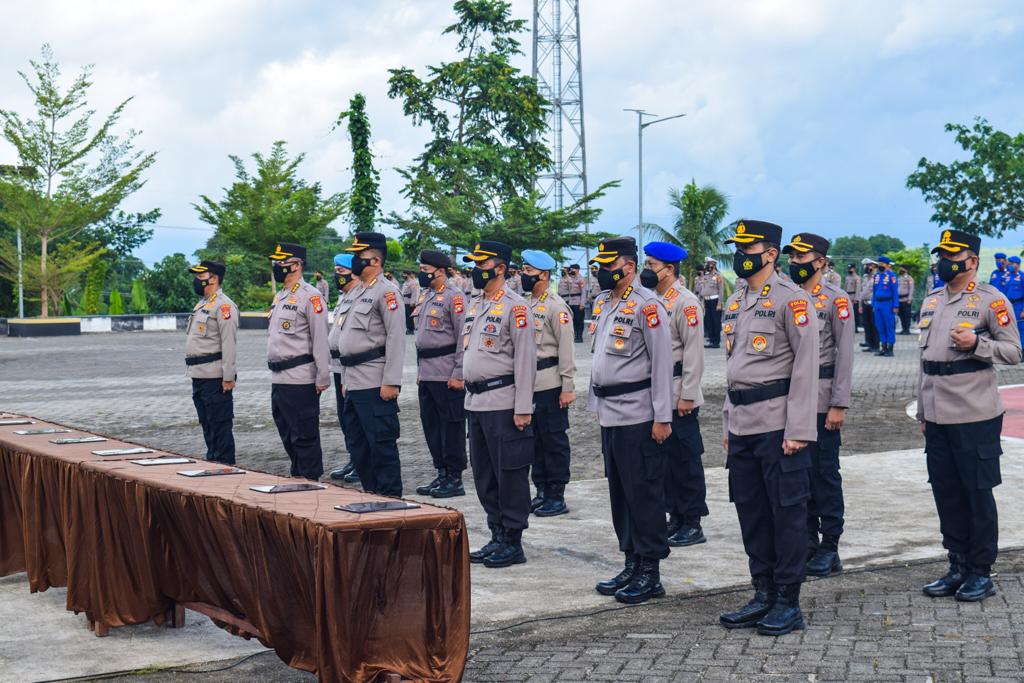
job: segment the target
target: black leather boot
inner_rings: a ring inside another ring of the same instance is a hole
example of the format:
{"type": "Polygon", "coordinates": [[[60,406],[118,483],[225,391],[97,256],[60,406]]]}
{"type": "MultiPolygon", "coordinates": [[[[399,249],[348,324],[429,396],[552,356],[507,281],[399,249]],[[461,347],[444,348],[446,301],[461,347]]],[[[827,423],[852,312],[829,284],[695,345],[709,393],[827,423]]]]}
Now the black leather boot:
{"type": "Polygon", "coordinates": [[[415,489],[417,494],[425,496],[430,495],[432,490],[442,484],[446,478],[446,474],[445,470],[437,470],[437,476],[432,481],[427,484],[419,486],[415,489]]]}
{"type": "Polygon", "coordinates": [[[640,558],[636,572],[629,584],[617,591],[614,596],[617,601],[627,604],[638,604],[654,598],[665,596],[665,591],[660,582],[659,559],[640,558]]]}
{"type": "Polygon", "coordinates": [[[667,541],[668,545],[674,547],[685,547],[705,543],[706,539],[700,526],[691,526],[683,524],[667,541]]]}
{"type": "Polygon", "coordinates": [[[564,502],[564,492],[565,486],[560,484],[550,484],[545,487],[544,495],[545,497],[541,506],[535,509],[534,512],[538,517],[552,517],[568,513],[569,509],[564,502]]]}
{"type": "Polygon", "coordinates": [[[333,480],[344,480],[348,474],[350,474],[354,469],[354,464],[350,461],[343,467],[332,471],[329,476],[333,480]]]}
{"type": "Polygon", "coordinates": [[[667,538],[673,536],[683,525],[683,521],[681,517],[674,514],[670,514],[667,523],[667,538]]]}
{"type": "Polygon", "coordinates": [[[430,495],[435,498],[447,498],[460,496],[464,496],[465,492],[461,476],[453,474],[449,474],[439,485],[430,491],[430,495]]]}
{"type": "Polygon", "coordinates": [[[880,348],[876,349],[874,355],[882,357],[887,355],[887,344],[880,344],[880,348]]]}
{"type": "Polygon", "coordinates": [[[527,562],[521,543],[522,529],[506,529],[504,531],[502,545],[483,561],[484,566],[490,568],[501,568],[527,562]]]}
{"type": "Polygon", "coordinates": [[[822,540],[821,544],[807,563],[806,568],[806,573],[811,576],[821,577],[842,571],[842,564],[838,552],[838,537],[826,536],[822,540]]]}
{"type": "Polygon", "coordinates": [[[768,576],[754,576],[752,582],[755,592],[753,598],[743,607],[738,610],[720,615],[720,622],[722,626],[730,629],[754,627],[772,608],[777,598],[776,588],[773,581],[768,576]]]}
{"type": "Polygon", "coordinates": [[[893,357],[894,355],[894,345],[892,344],[888,344],[890,345],[887,345],[886,353],[884,355],[887,357],[893,357]]]}
{"type": "Polygon", "coordinates": [[[613,578],[597,583],[594,590],[603,595],[612,596],[620,589],[628,585],[636,572],[638,565],[638,559],[636,555],[628,553],[625,556],[625,562],[624,569],[613,578]]]}
{"type": "Polygon", "coordinates": [[[930,597],[949,597],[954,595],[965,581],[966,563],[966,557],[959,553],[949,552],[948,556],[949,562],[949,570],[943,577],[927,585],[922,588],[923,593],[930,597]]]}
{"type": "Polygon", "coordinates": [[[799,602],[801,583],[780,585],[777,589],[778,595],[773,607],[761,620],[758,624],[758,633],[762,635],[780,636],[789,633],[794,630],[804,630],[805,624],[799,602]]]}
{"type": "Polygon", "coordinates": [[[531,501],[530,507],[532,512],[537,510],[544,503],[545,497],[545,487],[541,485],[537,485],[536,490],[536,494],[531,501]]]}
{"type": "Polygon", "coordinates": [[[478,550],[469,553],[469,558],[471,563],[482,563],[488,557],[500,548],[503,542],[503,528],[497,525],[489,525],[492,534],[489,542],[478,550]]]}
{"type": "Polygon", "coordinates": [[[996,594],[996,588],[990,577],[990,567],[985,567],[970,566],[966,568],[967,574],[962,584],[955,594],[956,600],[966,602],[979,602],[996,594]]]}

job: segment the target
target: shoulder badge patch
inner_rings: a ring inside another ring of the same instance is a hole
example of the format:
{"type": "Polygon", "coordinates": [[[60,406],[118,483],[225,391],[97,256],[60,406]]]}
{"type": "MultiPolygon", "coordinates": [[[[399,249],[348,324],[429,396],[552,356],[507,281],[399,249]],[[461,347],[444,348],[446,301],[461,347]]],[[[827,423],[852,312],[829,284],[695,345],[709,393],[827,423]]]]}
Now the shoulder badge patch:
{"type": "Polygon", "coordinates": [[[849,301],[847,297],[837,297],[834,301],[840,319],[847,320],[850,316],[849,301]]]}
{"type": "Polygon", "coordinates": [[[1004,299],[999,299],[991,303],[990,306],[996,315],[997,321],[1000,327],[1005,327],[1011,322],[1011,318],[1007,309],[1006,302],[1004,299]]]}
{"type": "Polygon", "coordinates": [[[646,319],[648,328],[656,328],[661,323],[658,314],[657,304],[647,304],[641,309],[642,313],[646,319]]]}
{"type": "Polygon", "coordinates": [[[566,311],[561,311],[559,314],[559,320],[560,324],[564,325],[568,324],[571,320],[569,313],[566,311]]]}
{"type": "Polygon", "coordinates": [[[228,304],[224,304],[220,306],[221,310],[221,316],[223,320],[231,320],[231,306],[228,304]]]}
{"type": "Polygon", "coordinates": [[[323,313],[324,309],[323,303],[321,298],[318,294],[310,297],[310,302],[313,308],[314,312],[318,314],[323,313]]]}
{"type": "Polygon", "coordinates": [[[698,307],[694,305],[691,305],[684,307],[684,314],[686,318],[688,326],[693,327],[697,326],[698,322],[698,307]]]}
{"type": "Polygon", "coordinates": [[[398,309],[398,305],[397,298],[394,292],[389,291],[384,293],[384,299],[387,307],[389,311],[394,311],[398,309]]]}
{"type": "Polygon", "coordinates": [[[516,328],[526,328],[528,324],[527,317],[527,307],[524,305],[514,305],[511,310],[516,328]]]}
{"type": "Polygon", "coordinates": [[[462,314],[464,310],[464,299],[462,295],[458,295],[453,298],[453,307],[456,314],[462,314]]]}
{"type": "Polygon", "coordinates": [[[794,323],[798,326],[805,326],[808,324],[809,320],[807,313],[808,303],[803,300],[792,300],[788,304],[793,314],[794,323]]]}

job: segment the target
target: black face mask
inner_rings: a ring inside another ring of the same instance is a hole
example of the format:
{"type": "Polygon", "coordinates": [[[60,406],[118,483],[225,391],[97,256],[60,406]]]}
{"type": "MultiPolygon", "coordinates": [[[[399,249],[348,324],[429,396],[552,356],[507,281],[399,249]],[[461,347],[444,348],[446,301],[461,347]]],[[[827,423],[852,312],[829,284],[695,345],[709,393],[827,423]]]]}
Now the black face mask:
{"type": "Polygon", "coordinates": [[[209,281],[198,279],[200,278],[194,278],[192,283],[192,287],[196,295],[201,296],[205,296],[205,288],[209,281]]]}
{"type": "Polygon", "coordinates": [[[525,293],[530,293],[539,280],[540,274],[532,275],[521,274],[520,279],[522,288],[525,293]]]}
{"type": "Polygon", "coordinates": [[[352,281],[352,276],[350,275],[335,274],[334,279],[335,283],[339,290],[342,290],[346,285],[352,281]]]}
{"type": "Polygon", "coordinates": [[[278,282],[283,282],[292,271],[292,265],[273,264],[272,269],[273,267],[274,279],[278,282]]]}
{"type": "Polygon", "coordinates": [[[422,288],[426,288],[430,287],[434,278],[436,273],[433,272],[429,273],[421,271],[417,274],[418,283],[422,288]]]}
{"type": "Polygon", "coordinates": [[[748,278],[752,275],[760,271],[764,265],[763,259],[764,253],[752,254],[745,254],[741,252],[736,252],[733,257],[733,269],[737,276],[741,278],[748,278]]]}
{"type": "Polygon", "coordinates": [[[642,286],[648,289],[654,289],[659,281],[658,273],[651,269],[645,267],[640,274],[640,282],[642,286]]]}
{"type": "Polygon", "coordinates": [[[489,269],[474,268],[471,273],[472,280],[474,288],[479,289],[484,289],[486,285],[497,277],[496,266],[489,269]]]}
{"type": "Polygon", "coordinates": [[[967,267],[965,262],[959,262],[946,258],[940,258],[937,265],[937,272],[941,280],[946,283],[950,282],[959,275],[967,271],[967,267]]]}
{"type": "Polygon", "coordinates": [[[356,256],[353,257],[352,266],[352,271],[357,277],[361,275],[365,268],[371,265],[371,260],[356,256]]]}
{"type": "Polygon", "coordinates": [[[812,263],[808,263],[800,264],[791,262],[789,265],[789,273],[792,280],[795,284],[802,284],[812,278],[818,269],[814,267],[812,263]]]}
{"type": "Polygon", "coordinates": [[[606,291],[613,289],[616,285],[625,276],[623,268],[613,270],[599,269],[597,275],[598,283],[601,290],[606,291]]]}

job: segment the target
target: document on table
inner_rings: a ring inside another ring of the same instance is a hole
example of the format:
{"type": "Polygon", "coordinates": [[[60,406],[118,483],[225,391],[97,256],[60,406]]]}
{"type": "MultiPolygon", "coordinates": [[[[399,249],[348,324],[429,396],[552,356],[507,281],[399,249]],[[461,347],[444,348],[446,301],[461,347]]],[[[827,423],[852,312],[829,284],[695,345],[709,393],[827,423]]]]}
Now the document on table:
{"type": "Polygon", "coordinates": [[[274,494],[280,493],[308,491],[325,489],[327,486],[310,483],[297,483],[295,484],[289,484],[267,485],[253,486],[249,487],[251,490],[263,493],[274,494]]]}

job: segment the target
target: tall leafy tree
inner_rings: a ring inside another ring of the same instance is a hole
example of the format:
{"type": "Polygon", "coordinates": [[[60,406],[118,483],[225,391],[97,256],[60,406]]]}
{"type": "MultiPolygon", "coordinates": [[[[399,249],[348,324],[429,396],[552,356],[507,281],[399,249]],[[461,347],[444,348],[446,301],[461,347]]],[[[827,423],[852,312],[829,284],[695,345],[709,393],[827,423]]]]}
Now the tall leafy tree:
{"type": "MultiPolygon", "coordinates": [[[[42,316],[48,316],[50,303],[61,298],[53,296],[50,288],[57,280],[49,272],[51,246],[63,239],[71,238],[88,226],[104,219],[127,197],[143,185],[142,173],[155,161],[155,154],[147,154],[134,147],[139,131],[129,130],[117,135],[115,129],[131,98],[124,100],[95,127],[92,121],[94,111],[88,108],[87,96],[92,84],[90,67],[85,67],[65,91],[59,84],[61,71],[49,46],[43,45],[41,61],[30,61],[33,74],[18,72],[34,97],[35,113],[29,118],[10,110],[0,109],[1,134],[17,151],[19,164],[26,172],[0,175],[0,219],[23,233],[31,243],[39,245],[38,259],[26,259],[25,266],[35,268],[37,272],[26,271],[26,279],[34,281],[39,288],[42,316]]],[[[67,258],[61,268],[86,268],[87,264],[67,258]]],[[[17,279],[17,274],[4,267],[0,274],[7,279],[17,279]]]]}
{"type": "Polygon", "coordinates": [[[653,226],[653,231],[646,234],[657,235],[660,240],[676,243],[688,250],[689,255],[682,267],[688,282],[692,282],[693,271],[697,266],[702,265],[706,257],[720,257],[725,253],[724,244],[730,233],[725,224],[729,208],[728,197],[712,185],[699,186],[692,180],[680,190],[672,187],[669,191],[669,203],[677,212],[672,229],[667,231],[659,226],[653,226]]]}
{"type": "Polygon", "coordinates": [[[920,190],[933,210],[931,221],[978,235],[999,237],[1024,225],[1024,132],[1013,135],[995,129],[983,118],[977,117],[971,127],[961,124],[946,124],[945,131],[955,133],[955,141],[970,157],[947,164],[922,158],[907,180],[907,187],[920,190]]]}
{"type": "Polygon", "coordinates": [[[349,212],[353,228],[359,232],[373,231],[377,220],[378,208],[380,203],[379,188],[379,171],[373,166],[373,154],[370,147],[370,123],[365,109],[366,101],[363,94],[358,93],[350,99],[349,110],[340,113],[335,128],[347,120],[347,127],[350,138],[353,155],[352,169],[353,177],[349,200],[349,212]]]}
{"type": "Polygon", "coordinates": [[[147,272],[144,281],[151,300],[150,308],[152,312],[158,313],[190,311],[195,304],[196,300],[191,284],[193,276],[188,272],[189,263],[184,254],[177,253],[166,256],[147,272]]]}
{"type": "Polygon", "coordinates": [[[541,137],[546,125],[546,105],[535,80],[510,64],[522,53],[516,36],[526,30],[526,21],[512,18],[509,3],[502,0],[458,0],[453,6],[458,20],[442,33],[456,37],[456,60],[429,67],[424,77],[405,67],[390,70],[389,97],[401,100],[404,112],[416,126],[428,126],[433,136],[409,168],[398,170],[405,182],[403,192],[411,207],[408,217],[390,213],[388,222],[404,230],[414,230],[423,238],[453,249],[469,245],[483,233],[509,239],[513,244],[558,252],[564,247],[597,243],[598,235],[587,237],[578,229],[600,213],[590,205],[615,183],[604,184],[598,190],[554,215],[539,206],[539,197],[534,188],[539,174],[550,166],[550,154],[541,137]]]}

